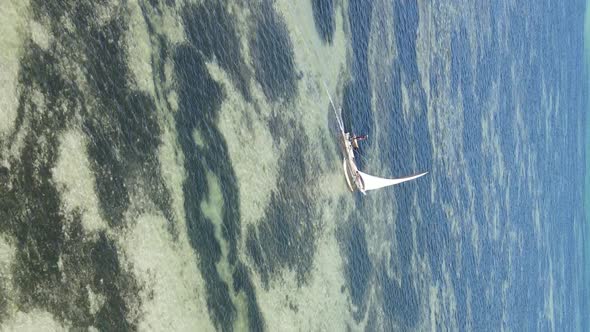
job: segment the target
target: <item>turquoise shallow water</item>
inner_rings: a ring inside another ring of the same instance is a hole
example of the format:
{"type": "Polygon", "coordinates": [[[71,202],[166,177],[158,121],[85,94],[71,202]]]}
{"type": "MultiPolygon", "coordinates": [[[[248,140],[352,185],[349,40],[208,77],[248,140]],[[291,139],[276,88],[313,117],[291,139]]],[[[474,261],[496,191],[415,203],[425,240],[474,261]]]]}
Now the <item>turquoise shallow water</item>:
{"type": "Polygon", "coordinates": [[[586,102],[586,84],[577,73],[583,64],[583,3],[502,2],[485,5],[469,2],[367,1],[314,1],[307,2],[263,1],[258,3],[157,1],[101,2],[11,2],[0,13],[7,23],[2,28],[0,67],[6,72],[0,98],[4,121],[0,128],[0,325],[9,331],[42,326],[55,329],[95,327],[100,330],[245,330],[424,330],[428,329],[475,330],[587,330],[584,278],[579,269],[584,259],[580,234],[585,234],[583,200],[585,117],[579,111],[586,102]],[[359,167],[370,174],[393,177],[429,170],[428,177],[363,196],[346,191],[333,116],[323,86],[325,81],[342,111],[347,129],[370,136],[360,150],[359,167]]]}

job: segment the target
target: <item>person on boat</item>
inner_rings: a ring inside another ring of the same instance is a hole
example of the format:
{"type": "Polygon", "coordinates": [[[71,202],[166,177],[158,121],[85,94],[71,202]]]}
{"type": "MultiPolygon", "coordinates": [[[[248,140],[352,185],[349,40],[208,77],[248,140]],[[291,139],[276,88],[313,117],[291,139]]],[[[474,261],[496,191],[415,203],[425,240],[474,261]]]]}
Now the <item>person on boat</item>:
{"type": "Polygon", "coordinates": [[[366,140],[368,137],[368,135],[362,135],[358,136],[354,135],[350,138],[351,142],[351,143],[354,149],[357,150],[359,149],[359,146],[358,142],[364,140],[366,140]]]}

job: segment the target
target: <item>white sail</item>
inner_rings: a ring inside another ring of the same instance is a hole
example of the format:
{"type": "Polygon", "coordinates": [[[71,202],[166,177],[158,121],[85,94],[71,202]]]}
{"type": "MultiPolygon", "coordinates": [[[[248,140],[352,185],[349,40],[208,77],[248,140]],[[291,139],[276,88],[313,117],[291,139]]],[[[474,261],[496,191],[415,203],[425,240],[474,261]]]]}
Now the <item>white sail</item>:
{"type": "Polygon", "coordinates": [[[374,176],[358,171],[358,173],[361,177],[363,186],[362,191],[365,191],[377,189],[388,186],[391,186],[418,178],[428,173],[426,172],[406,177],[402,178],[393,179],[381,178],[374,176]]]}

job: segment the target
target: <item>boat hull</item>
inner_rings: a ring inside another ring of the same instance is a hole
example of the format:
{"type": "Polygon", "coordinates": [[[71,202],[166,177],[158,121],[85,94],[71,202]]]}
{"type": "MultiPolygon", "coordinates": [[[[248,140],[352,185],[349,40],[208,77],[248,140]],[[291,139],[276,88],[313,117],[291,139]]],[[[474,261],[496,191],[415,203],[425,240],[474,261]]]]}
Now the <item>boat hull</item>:
{"type": "Polygon", "coordinates": [[[351,192],[354,192],[354,188],[351,181],[351,177],[347,166],[347,161],[345,157],[343,160],[343,168],[345,177],[348,187],[351,192]]]}

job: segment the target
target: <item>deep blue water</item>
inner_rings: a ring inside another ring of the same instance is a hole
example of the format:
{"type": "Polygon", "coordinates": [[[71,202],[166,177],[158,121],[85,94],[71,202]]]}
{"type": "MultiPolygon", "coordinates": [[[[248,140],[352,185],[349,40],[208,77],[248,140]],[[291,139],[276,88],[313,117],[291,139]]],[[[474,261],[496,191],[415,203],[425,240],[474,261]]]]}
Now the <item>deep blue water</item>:
{"type": "MultiPolygon", "coordinates": [[[[463,117],[462,144],[466,165],[444,165],[433,159],[432,137],[427,124],[427,95],[419,74],[416,45],[419,17],[417,1],[394,1],[394,13],[379,13],[394,16],[393,31],[370,31],[371,2],[351,1],[348,12],[354,51],[353,78],[344,100],[356,131],[372,133],[374,125],[386,129],[393,141],[382,163],[391,165],[392,174],[402,174],[424,169],[442,169],[434,178],[394,189],[397,206],[395,245],[390,249],[399,253],[401,262],[380,262],[365,255],[362,247],[348,254],[356,261],[350,273],[353,289],[365,290],[370,279],[365,273],[375,274],[382,296],[382,310],[395,326],[415,328],[427,303],[410,281],[421,277],[412,273],[410,257],[414,254],[411,223],[421,219],[416,231],[418,256],[427,255],[432,273],[427,283],[437,284],[444,283],[443,267],[450,272],[458,312],[439,325],[448,327],[456,320],[461,330],[497,330],[503,327],[515,330],[573,330],[575,312],[588,312],[573,295],[582,293],[582,280],[574,267],[583,263],[575,242],[574,223],[583,223],[582,187],[585,160],[577,140],[583,127],[584,77],[580,73],[583,61],[582,50],[583,3],[565,3],[519,2],[507,13],[501,1],[478,6],[479,11],[490,13],[490,37],[476,39],[476,50],[471,47],[469,36],[480,36],[476,27],[468,25],[469,20],[456,20],[451,27],[450,62],[450,98],[455,98],[462,107],[463,117]],[[369,35],[394,33],[398,54],[390,75],[394,88],[378,93],[383,106],[390,110],[390,122],[377,122],[369,110],[371,85],[368,78],[366,39],[369,35]],[[493,174],[499,166],[485,148],[482,121],[491,112],[504,164],[504,181],[496,182],[493,174]],[[562,294],[564,301],[557,306],[554,326],[544,317],[547,301],[547,276],[552,273],[554,277],[554,298],[562,294]],[[458,237],[452,234],[444,209],[449,204],[459,211],[466,211],[471,200],[469,187],[473,188],[474,213],[459,213],[461,231],[458,237]],[[492,202],[499,201],[498,241],[492,237],[492,226],[483,195],[488,188],[493,188],[492,202]],[[413,87],[411,91],[413,122],[408,122],[402,111],[400,84],[413,87]],[[397,265],[402,273],[401,288],[383,272],[388,264],[397,265]],[[458,166],[469,180],[451,182],[444,170],[458,166]],[[478,224],[480,248],[474,248],[471,238],[471,224],[478,224]],[[540,208],[541,234],[534,234],[533,210],[540,208]],[[559,101],[558,105],[543,105],[543,89],[559,101]],[[516,126],[516,108],[521,109],[525,130],[516,126]],[[438,195],[433,203],[430,199],[431,186],[436,186],[438,195]],[[515,155],[515,145],[526,146],[527,150],[515,155]],[[517,235],[518,241],[510,241],[510,231],[517,235]],[[500,25],[507,31],[507,35],[499,35],[500,25]],[[518,168],[525,165],[525,174],[519,174],[518,168]],[[498,88],[497,96],[492,94],[492,85],[498,88]],[[418,198],[418,206],[413,204],[414,193],[418,198]],[[506,322],[502,317],[503,310],[508,312],[506,322]],[[545,127],[546,115],[551,128],[545,127]],[[472,317],[467,319],[468,304],[472,317]],[[530,188],[528,182],[536,183],[536,187],[530,188]],[[505,302],[502,298],[503,290],[507,294],[505,302]],[[507,280],[508,289],[501,289],[507,280]],[[549,114],[548,107],[556,108],[549,114]]],[[[430,61],[430,98],[442,93],[444,60],[435,56],[430,61]]],[[[360,225],[362,235],[363,221],[371,217],[368,210],[357,213],[351,222],[360,225]]],[[[367,293],[352,291],[357,303],[363,303],[367,293]]],[[[466,17],[477,16],[476,12],[463,11],[466,17]]],[[[588,329],[588,320],[583,318],[582,330],[588,329]]]]}

